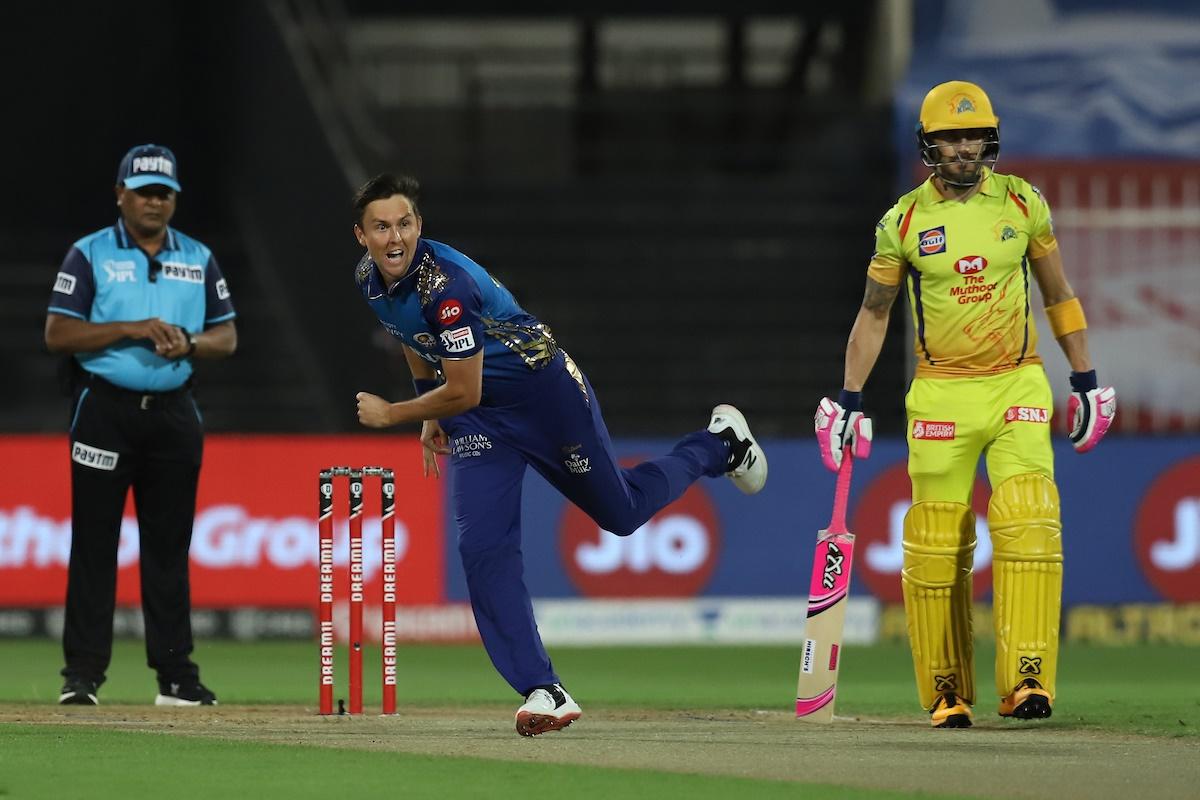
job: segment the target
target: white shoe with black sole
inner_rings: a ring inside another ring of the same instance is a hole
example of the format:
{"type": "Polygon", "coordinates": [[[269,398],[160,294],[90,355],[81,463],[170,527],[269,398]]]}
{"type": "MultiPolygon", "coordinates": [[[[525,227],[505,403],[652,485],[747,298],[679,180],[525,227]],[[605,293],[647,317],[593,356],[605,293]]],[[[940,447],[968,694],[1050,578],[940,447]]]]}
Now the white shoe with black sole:
{"type": "Polygon", "coordinates": [[[523,736],[536,736],[547,732],[560,730],[568,726],[582,715],[581,708],[559,683],[533,688],[527,696],[525,703],[516,711],[516,731],[523,736]]]}
{"type": "Polygon", "coordinates": [[[739,410],[731,405],[723,404],[715,407],[707,430],[724,440],[729,445],[730,455],[726,474],[740,491],[746,494],[755,494],[763,488],[767,479],[768,465],[765,453],[752,436],[747,422],[739,410]]]}

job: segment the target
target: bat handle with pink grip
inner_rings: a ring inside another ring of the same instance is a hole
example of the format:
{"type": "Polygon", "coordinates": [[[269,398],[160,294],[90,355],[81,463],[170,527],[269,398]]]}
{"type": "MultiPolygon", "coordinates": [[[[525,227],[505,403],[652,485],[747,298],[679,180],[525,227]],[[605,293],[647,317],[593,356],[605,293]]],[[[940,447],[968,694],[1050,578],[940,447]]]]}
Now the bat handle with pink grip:
{"type": "Polygon", "coordinates": [[[846,518],[852,471],[852,447],[848,445],[843,448],[843,455],[837,475],[833,513],[827,532],[833,534],[843,534],[848,533],[846,518]]]}

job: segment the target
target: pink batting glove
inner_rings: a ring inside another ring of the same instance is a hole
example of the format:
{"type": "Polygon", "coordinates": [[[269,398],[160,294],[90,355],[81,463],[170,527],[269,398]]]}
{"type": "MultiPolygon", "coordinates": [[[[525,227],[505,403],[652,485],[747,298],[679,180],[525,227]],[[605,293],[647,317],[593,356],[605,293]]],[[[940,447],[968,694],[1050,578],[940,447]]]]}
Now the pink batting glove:
{"type": "Polygon", "coordinates": [[[1115,389],[1111,387],[1101,387],[1084,392],[1073,392],[1068,401],[1069,438],[1077,452],[1084,453],[1094,448],[1104,436],[1113,423],[1116,413],[1115,389]]]}
{"type": "Polygon", "coordinates": [[[849,445],[854,459],[866,459],[870,454],[873,432],[872,421],[860,411],[848,412],[832,399],[825,397],[820,402],[814,418],[816,435],[823,464],[832,472],[839,472],[844,446],[849,445]]]}

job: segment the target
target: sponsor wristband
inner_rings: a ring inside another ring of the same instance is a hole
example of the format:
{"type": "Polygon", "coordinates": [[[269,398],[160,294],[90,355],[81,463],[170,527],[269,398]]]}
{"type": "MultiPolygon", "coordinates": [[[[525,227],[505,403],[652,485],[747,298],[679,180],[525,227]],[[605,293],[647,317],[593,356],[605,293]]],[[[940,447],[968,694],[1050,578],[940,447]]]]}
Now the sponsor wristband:
{"type": "Polygon", "coordinates": [[[1095,369],[1085,372],[1072,372],[1070,376],[1070,383],[1074,391],[1084,393],[1098,388],[1098,381],[1095,369]]]}
{"type": "Polygon", "coordinates": [[[1054,336],[1058,338],[1087,328],[1086,319],[1080,301],[1076,298],[1071,298],[1065,301],[1045,307],[1045,312],[1054,336]]]}
{"type": "Polygon", "coordinates": [[[429,379],[415,378],[413,383],[416,394],[418,397],[437,388],[441,384],[436,379],[429,379]]]}
{"type": "Polygon", "coordinates": [[[840,393],[839,398],[839,404],[845,411],[862,411],[862,392],[854,392],[843,389],[840,393]]]}

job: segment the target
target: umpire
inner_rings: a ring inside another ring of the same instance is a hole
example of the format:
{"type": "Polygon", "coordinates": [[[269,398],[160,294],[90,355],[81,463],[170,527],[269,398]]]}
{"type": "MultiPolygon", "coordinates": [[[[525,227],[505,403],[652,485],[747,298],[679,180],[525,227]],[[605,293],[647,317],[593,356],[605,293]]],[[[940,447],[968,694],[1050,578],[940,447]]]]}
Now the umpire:
{"type": "Polygon", "coordinates": [[[174,154],[165,147],[149,144],[132,148],[120,162],[115,190],[120,216],[117,222],[77,241],[66,256],[54,284],[45,325],[45,342],[51,352],[71,355],[73,401],[69,431],[72,478],[72,534],[63,639],[65,681],[58,703],[95,705],[111,659],[119,535],[128,491],[133,488],[140,538],[140,572],[148,665],[156,671],[159,689],[155,705],[216,705],[216,696],[200,682],[198,666],[192,661],[188,560],[203,445],[202,420],[190,390],[193,358],[224,359],[236,350],[235,312],[218,263],[207,246],[169,227],[181,188],[174,154]]]}

